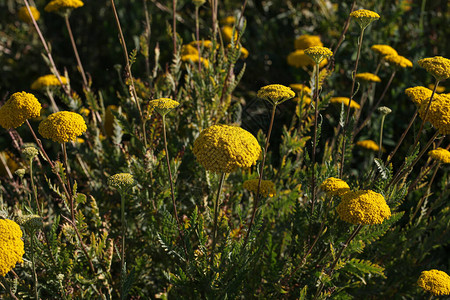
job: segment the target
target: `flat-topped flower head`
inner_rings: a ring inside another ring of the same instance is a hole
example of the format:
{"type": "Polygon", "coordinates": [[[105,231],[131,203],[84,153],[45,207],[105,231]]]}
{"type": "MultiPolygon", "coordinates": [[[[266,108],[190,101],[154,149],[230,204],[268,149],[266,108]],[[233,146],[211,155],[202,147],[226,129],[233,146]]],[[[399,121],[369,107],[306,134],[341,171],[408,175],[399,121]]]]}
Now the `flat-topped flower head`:
{"type": "Polygon", "coordinates": [[[449,151],[446,149],[439,147],[435,149],[428,152],[428,155],[432,158],[439,161],[440,162],[445,164],[449,164],[450,162],[450,151],[449,151]]]}
{"type": "Polygon", "coordinates": [[[381,114],[385,116],[391,113],[392,111],[391,109],[385,106],[382,106],[378,108],[377,111],[381,113],[381,114]]]}
{"type": "Polygon", "coordinates": [[[0,219],[0,276],[4,277],[8,272],[14,268],[17,263],[20,263],[24,262],[22,258],[25,252],[24,249],[24,244],[21,238],[22,238],[23,234],[21,230],[19,225],[15,222],[11,220],[7,219],[0,219]]]}
{"type": "Polygon", "coordinates": [[[31,233],[34,233],[35,231],[43,228],[43,219],[39,215],[35,215],[31,214],[33,215],[25,215],[19,218],[18,222],[21,226],[25,228],[25,230],[31,233]]]}
{"type": "Polygon", "coordinates": [[[198,162],[207,170],[217,173],[230,173],[234,171],[238,168],[248,168],[255,164],[261,153],[261,148],[255,137],[249,132],[239,127],[226,125],[214,125],[202,131],[194,143],[193,152],[198,162]]]}
{"type": "Polygon", "coordinates": [[[37,156],[39,153],[38,149],[36,147],[32,146],[28,146],[22,149],[22,153],[23,157],[27,160],[30,160],[37,156]]]}
{"type": "Polygon", "coordinates": [[[167,98],[161,98],[149,101],[149,106],[154,109],[162,116],[164,116],[170,111],[174,108],[179,107],[180,103],[174,100],[167,98]]]}
{"type": "Polygon", "coordinates": [[[31,86],[32,91],[33,90],[40,90],[44,89],[48,87],[52,88],[54,87],[61,86],[61,83],[62,82],[64,85],[68,82],[66,77],[62,76],[60,76],[61,80],[61,82],[58,79],[55,75],[51,74],[47,75],[45,75],[40,77],[33,82],[31,86]]]}
{"type": "MultiPolygon", "coordinates": [[[[294,50],[296,51],[290,53],[287,57],[287,64],[296,68],[301,68],[306,67],[313,66],[316,64],[315,63],[309,56],[305,54],[305,50],[294,50]]],[[[328,64],[328,60],[324,59],[319,65],[320,69],[321,68],[328,64]]]]}
{"type": "Polygon", "coordinates": [[[84,4],[82,1],[78,0],[52,0],[45,6],[44,10],[47,12],[52,12],[57,13],[63,16],[70,14],[73,9],[78,8],[83,6],[84,4]]]}
{"type": "Polygon", "coordinates": [[[410,98],[412,102],[418,106],[419,106],[426,100],[430,98],[432,94],[432,90],[422,86],[417,86],[415,87],[407,88],[405,91],[406,95],[410,98]]]}
{"type": "Polygon", "coordinates": [[[364,9],[360,9],[360,10],[353,11],[350,15],[351,17],[355,19],[356,22],[360,25],[361,29],[364,29],[372,22],[379,19],[380,17],[378,13],[368,10],[364,9]]]}
{"type": "MultiPolygon", "coordinates": [[[[32,22],[32,18],[30,15],[26,6],[22,6],[18,11],[18,16],[20,20],[26,23],[31,24],[32,22]]],[[[35,6],[30,6],[30,10],[33,17],[36,21],[38,21],[40,17],[40,13],[35,6]]]]}
{"type": "Polygon", "coordinates": [[[450,77],[450,60],[441,56],[434,56],[436,57],[425,58],[418,61],[418,64],[428,72],[436,78],[436,80],[442,81],[450,77]]]}
{"type": "MultiPolygon", "coordinates": [[[[346,106],[348,106],[349,100],[349,98],[347,97],[333,97],[330,99],[330,103],[337,104],[342,104],[342,103],[346,106]]],[[[351,100],[350,103],[350,108],[359,109],[360,109],[360,105],[356,102],[353,100],[351,100]]]]}
{"type": "Polygon", "coordinates": [[[350,191],[350,188],[348,184],[343,180],[338,178],[332,177],[331,177],[322,182],[322,183],[320,187],[328,196],[339,196],[344,194],[349,191],[350,191]]]}
{"type": "Polygon", "coordinates": [[[373,51],[378,53],[382,55],[382,56],[393,55],[398,55],[397,51],[395,49],[388,45],[378,44],[374,45],[372,45],[371,48],[373,51]]]}
{"type": "Polygon", "coordinates": [[[313,35],[304,34],[295,39],[294,45],[296,50],[304,50],[310,47],[317,46],[323,46],[323,44],[319,36],[313,35]]]}
{"type": "MultiPolygon", "coordinates": [[[[444,94],[439,95],[435,94],[433,97],[428,113],[425,120],[429,122],[438,130],[440,134],[446,135],[450,134],[450,95],[444,94]]],[[[424,118],[429,101],[429,99],[424,100],[419,107],[419,115],[422,119],[424,118]]]]}
{"type": "Polygon", "coordinates": [[[109,186],[117,189],[120,193],[128,191],[131,188],[137,184],[135,180],[131,174],[129,173],[119,173],[114,175],[113,175],[108,178],[108,184],[109,186]]]}
{"type": "Polygon", "coordinates": [[[367,150],[379,151],[379,147],[377,143],[376,143],[372,140],[364,140],[356,142],[356,145],[362,148],[369,149],[367,150]]]}
{"type": "Polygon", "coordinates": [[[450,295],[450,276],[445,272],[434,269],[422,272],[417,282],[420,287],[436,296],[450,295]]]}
{"type": "Polygon", "coordinates": [[[61,111],[52,114],[46,119],[39,124],[38,131],[44,138],[53,140],[55,142],[61,143],[65,143],[71,141],[75,141],[77,137],[83,134],[87,129],[87,127],[83,117],[77,113],[66,111],[61,111]]]}
{"type": "Polygon", "coordinates": [[[261,87],[257,93],[257,97],[265,100],[275,105],[281,104],[281,103],[294,97],[295,97],[295,92],[290,88],[283,85],[277,84],[273,84],[261,87]]]}
{"type": "Polygon", "coordinates": [[[402,56],[398,55],[388,55],[384,57],[384,60],[394,67],[403,68],[412,67],[413,65],[413,63],[408,59],[402,56]]]}
{"type": "Polygon", "coordinates": [[[333,53],[329,48],[318,46],[312,46],[314,47],[310,47],[305,50],[305,54],[309,56],[316,64],[320,64],[323,60],[333,55],[333,53]]]}
{"type": "MultiPolygon", "coordinates": [[[[260,191],[259,191],[262,196],[267,197],[273,197],[276,193],[276,191],[275,186],[273,182],[269,180],[262,180],[261,182],[260,191]]],[[[246,180],[243,185],[244,188],[252,192],[257,193],[259,179],[249,179],[251,180],[246,180]]]]}
{"type": "Polygon", "coordinates": [[[0,124],[3,128],[7,129],[16,128],[22,125],[27,119],[39,117],[42,106],[34,95],[30,93],[22,92],[18,92],[11,95],[11,96],[0,109],[0,124]]]}
{"type": "Polygon", "coordinates": [[[198,52],[197,54],[193,54],[183,55],[181,58],[182,61],[186,63],[190,63],[196,66],[196,64],[197,66],[200,58],[200,63],[207,68],[208,68],[209,64],[209,61],[206,59],[202,57],[199,58],[198,52]]]}
{"type": "Polygon", "coordinates": [[[337,212],[342,220],[349,223],[357,225],[358,224],[366,225],[381,224],[386,219],[390,217],[391,213],[390,209],[382,195],[371,190],[361,190],[354,192],[347,192],[341,196],[342,201],[340,203],[337,207],[337,212]]]}
{"type": "Polygon", "coordinates": [[[355,78],[358,80],[368,82],[381,82],[381,80],[377,75],[370,73],[366,72],[364,73],[360,73],[356,74],[355,78]]]}

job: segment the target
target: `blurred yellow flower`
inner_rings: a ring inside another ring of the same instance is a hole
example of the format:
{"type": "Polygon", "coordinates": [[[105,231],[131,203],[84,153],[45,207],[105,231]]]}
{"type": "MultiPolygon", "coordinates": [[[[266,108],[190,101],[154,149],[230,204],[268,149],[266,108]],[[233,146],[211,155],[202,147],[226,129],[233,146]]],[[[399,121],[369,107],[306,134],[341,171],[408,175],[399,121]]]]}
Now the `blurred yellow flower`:
{"type": "MultiPolygon", "coordinates": [[[[330,99],[330,103],[337,104],[342,104],[342,103],[346,106],[348,106],[349,100],[349,98],[347,97],[333,97],[330,99]]],[[[351,100],[350,103],[350,108],[359,109],[360,109],[360,105],[356,102],[353,100],[351,100]]]]}
{"type": "MultiPolygon", "coordinates": [[[[230,43],[232,39],[233,31],[233,27],[231,26],[226,25],[221,28],[221,31],[222,37],[225,43],[230,43]]],[[[238,34],[236,30],[234,32],[234,40],[236,43],[238,36],[238,34]]]]}
{"type": "Polygon", "coordinates": [[[199,55],[197,54],[189,54],[187,55],[183,55],[181,58],[182,61],[186,63],[191,63],[195,65],[197,65],[200,58],[200,60],[201,64],[207,68],[209,65],[209,61],[206,59],[202,57],[199,58],[199,55]]]}
{"type": "MultiPolygon", "coordinates": [[[[262,180],[261,183],[260,190],[260,194],[265,197],[270,196],[268,197],[273,197],[276,193],[275,185],[272,181],[268,180],[262,180]]],[[[246,180],[243,185],[243,189],[244,188],[252,192],[257,193],[259,179],[249,179],[251,180],[246,180]]]]}
{"type": "Polygon", "coordinates": [[[285,101],[295,97],[295,92],[290,88],[283,85],[277,84],[271,84],[273,85],[268,85],[261,88],[259,90],[257,93],[257,97],[265,100],[273,104],[274,105],[280,104],[285,101]]]}
{"type": "Polygon", "coordinates": [[[181,49],[181,54],[182,56],[194,54],[194,55],[198,55],[198,51],[196,47],[190,44],[186,44],[188,45],[183,45],[181,49]]]}
{"type": "Polygon", "coordinates": [[[422,102],[430,98],[432,94],[432,90],[422,86],[418,86],[414,87],[408,88],[405,91],[406,95],[410,98],[412,102],[418,106],[419,106],[423,103],[422,102]]]}
{"type": "Polygon", "coordinates": [[[395,49],[388,45],[378,44],[376,45],[370,46],[373,51],[378,53],[382,55],[382,56],[393,55],[398,55],[397,51],[395,49]]]}
{"type": "Polygon", "coordinates": [[[17,263],[22,263],[23,261],[22,257],[25,253],[24,248],[24,244],[21,238],[23,235],[22,231],[17,223],[11,220],[7,219],[0,219],[0,276],[4,277],[8,272],[14,268],[17,263]]]}
{"type": "MultiPolygon", "coordinates": [[[[32,23],[32,19],[30,15],[26,6],[22,6],[18,11],[18,16],[21,21],[31,24],[32,23]]],[[[35,6],[30,6],[30,10],[34,19],[37,21],[38,21],[40,17],[40,13],[35,6]]]]}
{"type": "Polygon", "coordinates": [[[388,55],[384,57],[384,60],[390,64],[396,67],[405,68],[414,66],[413,65],[413,63],[411,61],[404,57],[399,55],[388,55]]]}
{"type": "MultiPolygon", "coordinates": [[[[443,86],[437,86],[436,91],[438,93],[442,93],[444,92],[446,88],[443,86]]],[[[433,90],[435,86],[435,84],[429,84],[428,87],[431,90],[433,90]]]]}
{"type": "Polygon", "coordinates": [[[446,149],[439,147],[435,149],[428,152],[428,154],[430,157],[439,161],[442,163],[446,164],[450,163],[450,151],[449,151],[446,149]]]}
{"type": "MultiPolygon", "coordinates": [[[[40,77],[33,82],[31,86],[32,91],[33,90],[39,90],[43,89],[47,87],[52,87],[61,86],[60,82],[56,76],[52,74],[48,74],[50,75],[45,75],[40,77]]],[[[61,80],[63,84],[67,84],[67,78],[63,76],[60,76],[61,80]]]]}
{"type": "Polygon", "coordinates": [[[302,93],[306,95],[310,95],[311,93],[311,89],[307,86],[303,84],[291,84],[288,86],[298,94],[300,94],[302,93]]]}
{"type": "Polygon", "coordinates": [[[320,187],[328,196],[340,196],[349,191],[350,189],[349,185],[343,180],[338,178],[332,177],[330,177],[323,182],[320,187]]]}
{"type": "Polygon", "coordinates": [[[450,295],[450,276],[445,272],[434,269],[427,271],[422,271],[417,283],[420,287],[436,296],[446,295],[450,295]]]}
{"type": "Polygon", "coordinates": [[[450,60],[441,56],[434,56],[436,57],[425,58],[418,61],[418,64],[428,72],[433,75],[436,79],[437,80],[441,81],[446,79],[450,77],[450,60]]]}
{"type": "Polygon", "coordinates": [[[377,75],[370,73],[366,72],[364,73],[359,73],[355,76],[357,80],[360,79],[358,80],[369,82],[381,82],[381,80],[377,75]]]}
{"type": "Polygon", "coordinates": [[[61,111],[52,114],[46,119],[39,124],[38,131],[44,138],[53,140],[54,142],[63,143],[76,140],[76,138],[84,133],[87,129],[86,124],[82,116],[76,113],[67,111],[61,111]]]}
{"type": "Polygon", "coordinates": [[[204,47],[205,48],[212,48],[213,44],[211,40],[202,40],[198,41],[193,41],[188,44],[196,48],[198,43],[200,48],[204,47]]]}
{"type": "Polygon", "coordinates": [[[379,151],[379,146],[372,140],[364,140],[356,142],[356,145],[363,148],[370,150],[377,151],[379,151]]]}
{"type": "Polygon", "coordinates": [[[228,16],[224,18],[223,17],[220,21],[220,24],[223,25],[233,26],[235,24],[236,20],[237,19],[233,16],[228,16]]]}
{"type": "Polygon", "coordinates": [[[295,40],[294,45],[296,50],[304,50],[310,47],[317,46],[323,46],[323,45],[319,36],[306,34],[300,36],[295,40]]]}
{"type": "MultiPolygon", "coordinates": [[[[315,63],[309,56],[305,54],[305,50],[297,50],[293,52],[292,52],[288,55],[287,60],[288,65],[298,68],[312,66],[316,65],[315,64],[315,63]]],[[[328,59],[324,59],[320,64],[319,67],[323,67],[324,66],[328,63],[328,59]]]]}
{"type": "Polygon", "coordinates": [[[22,92],[17,92],[12,95],[0,109],[0,124],[4,129],[16,128],[22,125],[27,119],[39,117],[42,106],[34,95],[30,93],[22,92]]]}

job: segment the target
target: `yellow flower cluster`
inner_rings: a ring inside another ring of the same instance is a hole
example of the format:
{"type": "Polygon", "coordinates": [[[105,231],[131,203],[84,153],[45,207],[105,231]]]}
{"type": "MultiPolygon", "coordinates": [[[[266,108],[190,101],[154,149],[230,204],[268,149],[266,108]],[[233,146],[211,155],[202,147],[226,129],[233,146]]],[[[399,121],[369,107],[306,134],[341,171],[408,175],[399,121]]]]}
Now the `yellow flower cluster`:
{"type": "Polygon", "coordinates": [[[298,94],[310,95],[312,91],[311,90],[309,87],[303,84],[291,84],[288,86],[298,94]]]}
{"type": "Polygon", "coordinates": [[[391,65],[402,68],[412,67],[413,65],[413,63],[411,61],[404,57],[399,55],[392,55],[394,54],[390,55],[384,56],[384,60],[390,64],[391,65]]]}
{"type": "MultiPolygon", "coordinates": [[[[52,74],[48,74],[50,75],[45,75],[40,77],[33,82],[31,86],[32,91],[33,90],[40,90],[45,88],[48,87],[60,86],[61,84],[57,77],[52,74]]],[[[64,85],[67,84],[67,78],[63,76],[60,76],[61,80],[64,85]]]]}
{"type": "Polygon", "coordinates": [[[386,219],[390,217],[391,213],[390,209],[382,195],[371,190],[361,190],[354,192],[347,192],[341,196],[342,201],[340,203],[337,207],[337,212],[342,220],[349,223],[366,225],[381,224],[386,219]]]}
{"type": "Polygon", "coordinates": [[[174,100],[167,98],[160,98],[153,100],[149,101],[149,107],[155,109],[160,115],[165,116],[168,112],[174,108],[179,106],[181,104],[180,103],[174,100]]]}
{"type": "MultiPolygon", "coordinates": [[[[240,58],[244,60],[248,57],[249,53],[247,49],[241,46],[240,49],[240,58]]],[[[230,49],[231,49],[231,44],[228,44],[227,48],[230,49]]],[[[236,45],[235,45],[236,49],[240,46],[236,45]]]]}
{"type": "Polygon", "coordinates": [[[360,10],[353,11],[350,15],[359,24],[362,29],[366,28],[372,21],[377,20],[381,17],[375,12],[368,10],[364,9],[360,9],[360,10]]]}
{"type": "Polygon", "coordinates": [[[320,187],[329,196],[340,196],[344,194],[350,190],[349,186],[346,182],[341,179],[333,177],[330,177],[323,182],[320,187]]]}
{"type": "Polygon", "coordinates": [[[294,45],[296,50],[304,50],[310,47],[317,46],[323,46],[323,44],[321,41],[320,37],[315,35],[310,35],[306,34],[300,36],[294,41],[294,45]]]}
{"type": "Polygon", "coordinates": [[[85,4],[82,1],[78,0],[52,0],[45,6],[44,10],[47,12],[64,13],[73,9],[80,7],[81,7],[85,4]]]}
{"type": "MultiPolygon", "coordinates": [[[[442,93],[444,92],[446,88],[443,86],[437,86],[436,91],[438,93],[442,93]]],[[[429,84],[428,87],[429,89],[433,90],[435,86],[434,84],[429,84]]]]}
{"type": "MultiPolygon", "coordinates": [[[[309,57],[305,52],[305,50],[311,47],[317,46],[322,47],[323,45],[321,41],[319,36],[311,35],[300,35],[295,41],[295,51],[290,53],[287,58],[288,65],[298,68],[306,67],[310,66],[314,66],[315,64],[314,60],[309,57]]],[[[323,66],[327,65],[328,61],[329,60],[325,59],[320,63],[319,67],[323,67],[323,66]]]]}
{"type": "Polygon", "coordinates": [[[379,151],[379,146],[372,140],[364,140],[356,142],[356,145],[363,148],[370,150],[377,151],[379,151]]]}
{"type": "Polygon", "coordinates": [[[398,55],[397,51],[395,49],[388,45],[378,44],[371,46],[371,49],[376,52],[382,55],[382,56],[393,55],[398,55]]]}
{"type": "MultiPolygon", "coordinates": [[[[349,100],[349,98],[347,97],[333,97],[330,99],[330,103],[337,104],[342,104],[342,103],[346,106],[348,106],[349,100]]],[[[350,104],[350,108],[359,109],[360,109],[360,105],[356,102],[353,100],[351,100],[350,104]]]]}
{"type": "MultiPolygon", "coordinates": [[[[450,134],[450,95],[444,94],[434,94],[428,113],[425,120],[431,123],[440,133],[445,135],[450,134]]],[[[422,103],[419,108],[419,115],[423,120],[428,104],[428,99],[422,103]]]]}
{"type": "Polygon", "coordinates": [[[199,57],[198,52],[195,54],[191,54],[183,55],[181,58],[182,61],[187,63],[188,62],[192,63],[195,65],[197,65],[200,58],[200,63],[207,68],[208,68],[209,64],[209,61],[206,59],[202,57],[199,57]]]}
{"type": "MultiPolygon", "coordinates": [[[[265,197],[270,196],[268,197],[273,197],[276,193],[276,191],[275,186],[273,182],[269,180],[262,180],[261,183],[260,190],[260,194],[265,197]]],[[[246,180],[243,185],[244,188],[252,192],[257,193],[259,179],[252,179],[250,180],[246,180]]]]}
{"type": "Polygon", "coordinates": [[[200,49],[201,47],[208,48],[212,48],[213,44],[211,40],[202,40],[200,41],[193,41],[188,44],[196,49],[197,49],[197,44],[199,44],[200,49]]]}
{"type": "Polygon", "coordinates": [[[436,296],[446,295],[450,295],[450,276],[445,272],[434,269],[422,272],[417,282],[417,284],[425,290],[431,293],[436,296]]]}
{"type": "MultiPolygon", "coordinates": [[[[224,42],[229,43],[231,42],[233,33],[233,27],[231,26],[226,25],[222,27],[221,28],[221,32],[224,42]]],[[[234,40],[236,43],[238,36],[237,32],[235,29],[234,34],[234,40]]]]}
{"type": "Polygon", "coordinates": [[[21,238],[23,234],[21,230],[19,225],[13,221],[8,219],[0,219],[0,276],[4,276],[18,263],[22,263],[23,259],[22,258],[25,252],[24,249],[24,244],[21,238]]]}
{"type": "Polygon", "coordinates": [[[130,173],[119,173],[114,175],[113,175],[108,178],[108,185],[121,191],[125,191],[137,184],[133,177],[130,173]]]}
{"type": "Polygon", "coordinates": [[[407,88],[405,91],[406,95],[410,98],[412,102],[418,106],[419,106],[426,100],[430,98],[432,94],[432,90],[422,86],[417,86],[415,87],[407,88]]]}
{"type": "Polygon", "coordinates": [[[30,93],[22,92],[17,92],[12,95],[0,109],[0,124],[4,129],[16,128],[23,124],[27,119],[39,117],[42,106],[34,95],[30,93]]]}
{"type": "Polygon", "coordinates": [[[76,138],[86,131],[87,127],[84,120],[82,116],[76,113],[72,112],[65,111],[61,111],[52,114],[45,120],[40,123],[38,129],[39,133],[45,138],[50,139],[54,141],[59,143],[63,143],[76,140],[76,138]]]}
{"type": "MultiPolygon", "coordinates": [[[[32,19],[30,15],[26,6],[22,6],[18,11],[18,18],[22,21],[30,24],[32,23],[32,19]]],[[[30,6],[30,10],[33,17],[36,21],[39,20],[40,16],[40,13],[35,6],[30,6]]]]}
{"type": "Polygon", "coordinates": [[[237,19],[233,16],[228,16],[226,17],[221,19],[219,22],[221,25],[226,25],[233,26],[235,24],[236,20],[237,19]]]}
{"type": "Polygon", "coordinates": [[[283,85],[277,84],[271,84],[273,85],[268,85],[261,88],[259,90],[257,93],[257,97],[265,100],[273,104],[273,105],[277,105],[281,103],[294,97],[295,97],[295,92],[290,88],[283,85]]]}
{"type": "Polygon", "coordinates": [[[360,73],[356,74],[355,78],[361,80],[361,81],[372,82],[381,82],[381,80],[377,75],[370,73],[366,72],[364,73],[360,73]]]}
{"type": "Polygon", "coordinates": [[[418,64],[428,72],[433,75],[436,79],[437,80],[441,81],[446,79],[450,77],[450,60],[441,56],[434,56],[436,57],[426,58],[422,59],[418,61],[418,64]]]}
{"type": "Polygon", "coordinates": [[[449,151],[446,149],[439,147],[435,149],[428,152],[428,154],[430,157],[439,161],[442,163],[446,164],[450,163],[450,151],[449,151]]]}
{"type": "Polygon", "coordinates": [[[333,52],[328,48],[320,46],[312,46],[314,47],[310,47],[305,50],[305,54],[309,56],[316,64],[320,64],[323,60],[333,55],[333,52]]]}
{"type": "Polygon", "coordinates": [[[251,133],[239,127],[226,125],[214,125],[200,132],[199,137],[195,140],[194,145],[193,152],[196,157],[198,162],[207,170],[218,173],[230,173],[239,168],[248,168],[255,164],[261,153],[261,148],[256,139],[251,133]]]}

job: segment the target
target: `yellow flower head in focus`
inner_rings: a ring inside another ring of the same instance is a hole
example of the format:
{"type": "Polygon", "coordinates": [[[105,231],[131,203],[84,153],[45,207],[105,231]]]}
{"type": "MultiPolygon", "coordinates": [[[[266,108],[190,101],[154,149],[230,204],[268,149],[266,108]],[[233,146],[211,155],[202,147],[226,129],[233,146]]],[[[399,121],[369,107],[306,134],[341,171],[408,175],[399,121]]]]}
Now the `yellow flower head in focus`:
{"type": "Polygon", "coordinates": [[[130,173],[120,173],[113,175],[108,178],[108,185],[111,187],[115,188],[121,192],[125,192],[132,187],[137,184],[133,177],[130,173]]]}
{"type": "Polygon", "coordinates": [[[22,257],[25,253],[24,248],[24,244],[21,238],[23,234],[21,230],[19,225],[13,221],[8,219],[0,219],[0,276],[4,277],[8,272],[14,268],[17,263],[22,263],[23,261],[22,257]]]}
{"type": "MultiPolygon", "coordinates": [[[[231,26],[226,25],[226,26],[221,27],[221,32],[223,39],[225,43],[230,43],[232,39],[233,33],[233,27],[231,26]]],[[[238,35],[237,31],[235,29],[234,34],[234,39],[235,43],[237,41],[238,35]]]]}
{"type": "Polygon", "coordinates": [[[57,13],[64,16],[64,15],[69,14],[74,9],[80,7],[81,7],[85,4],[82,1],[78,0],[52,0],[45,6],[44,10],[47,12],[52,12],[57,13]]]}
{"type": "MultiPolygon", "coordinates": [[[[60,82],[56,76],[52,74],[48,74],[50,75],[45,75],[40,77],[33,82],[31,86],[32,91],[33,90],[40,90],[44,89],[48,87],[54,87],[61,86],[60,82]]],[[[64,85],[67,84],[67,78],[63,76],[60,76],[61,80],[64,85]]]]}
{"type": "MultiPolygon", "coordinates": [[[[275,186],[273,182],[269,180],[262,180],[261,183],[260,190],[260,194],[265,197],[269,196],[270,197],[271,197],[275,196],[276,192],[275,186]]],[[[257,193],[259,179],[252,179],[250,180],[246,180],[243,185],[244,188],[252,192],[257,193]]]]}
{"type": "Polygon", "coordinates": [[[283,85],[277,84],[273,84],[261,87],[257,93],[257,97],[265,100],[275,105],[281,104],[281,103],[294,97],[295,97],[295,92],[290,88],[283,85]]]}
{"type": "MultiPolygon", "coordinates": [[[[436,91],[436,93],[442,93],[444,92],[446,88],[443,86],[437,86],[436,91]]],[[[433,90],[435,86],[435,84],[429,84],[428,87],[431,90],[433,90]]]]}
{"type": "Polygon", "coordinates": [[[38,131],[44,138],[53,140],[54,142],[63,143],[76,140],[76,138],[84,133],[87,129],[86,124],[82,116],[76,113],[72,112],[65,111],[61,111],[52,114],[46,119],[39,124],[38,131]]]}
{"type": "Polygon", "coordinates": [[[235,24],[236,20],[237,19],[233,16],[228,16],[224,18],[223,17],[220,21],[220,24],[223,25],[233,26],[235,24]]]}
{"type": "Polygon", "coordinates": [[[188,45],[183,45],[181,49],[181,54],[182,56],[189,55],[197,55],[198,57],[198,51],[196,47],[190,44],[186,44],[188,45]]]}
{"type": "Polygon", "coordinates": [[[296,50],[304,50],[310,47],[317,46],[323,46],[323,44],[321,41],[320,37],[315,35],[309,35],[305,34],[300,36],[295,40],[294,45],[296,50]]]}
{"type": "Polygon", "coordinates": [[[370,73],[366,72],[364,73],[359,73],[355,75],[356,79],[358,79],[362,81],[371,82],[381,82],[381,80],[377,75],[370,73]]]}
{"type": "Polygon", "coordinates": [[[341,179],[333,177],[330,177],[323,182],[320,187],[329,196],[339,196],[344,194],[350,190],[349,186],[346,182],[341,179]]]}
{"type": "Polygon", "coordinates": [[[405,91],[406,95],[410,98],[412,102],[418,106],[419,106],[423,103],[422,102],[430,98],[432,94],[432,90],[422,86],[418,86],[414,87],[408,88],[405,91]]]}
{"type": "MultiPolygon", "coordinates": [[[[330,103],[337,104],[342,104],[342,103],[346,106],[348,106],[349,100],[349,98],[347,97],[333,97],[330,99],[330,103]]],[[[350,108],[359,109],[360,109],[360,105],[356,102],[353,100],[351,100],[350,103],[350,108]]]]}
{"type": "Polygon", "coordinates": [[[433,75],[436,79],[437,80],[441,81],[446,79],[450,77],[450,60],[441,56],[434,56],[436,57],[426,58],[422,59],[418,61],[418,64],[428,72],[433,75]]]}
{"type": "Polygon", "coordinates": [[[449,151],[446,149],[439,147],[435,149],[428,152],[428,154],[430,157],[439,161],[442,163],[446,164],[450,163],[450,151],[449,151]]]}
{"type": "MultiPolygon", "coordinates": [[[[30,15],[26,6],[22,6],[18,11],[18,18],[22,21],[26,23],[30,24],[32,23],[32,19],[30,15]]],[[[38,21],[40,17],[40,13],[35,6],[30,6],[30,10],[34,19],[37,21],[38,21]]]]}
{"type": "Polygon", "coordinates": [[[379,19],[380,17],[377,13],[369,10],[361,9],[359,10],[353,11],[350,15],[351,17],[355,19],[356,22],[360,25],[361,29],[365,29],[371,22],[379,19]]]}
{"type": "Polygon", "coordinates": [[[314,47],[310,47],[305,50],[305,54],[309,56],[316,64],[320,64],[323,60],[333,55],[333,52],[328,48],[320,46],[312,46],[314,47]]]}
{"type": "Polygon", "coordinates": [[[366,149],[375,151],[379,151],[379,146],[372,140],[364,140],[356,142],[357,147],[358,146],[366,149]]]}
{"type": "Polygon", "coordinates": [[[422,272],[417,282],[420,287],[436,296],[446,295],[450,295],[450,276],[445,272],[434,269],[422,272]]]}
{"type": "MultiPolygon", "coordinates": [[[[199,61],[199,57],[198,52],[197,54],[193,54],[183,55],[181,58],[182,61],[186,63],[191,63],[195,65],[197,65],[199,61]]],[[[206,69],[209,65],[209,61],[206,59],[202,57],[200,57],[200,63],[206,67],[206,69]]]]}
{"type": "Polygon", "coordinates": [[[18,92],[11,95],[11,96],[0,109],[0,124],[4,129],[16,128],[22,125],[27,119],[39,117],[42,106],[34,95],[30,93],[22,92],[18,92]]]}
{"type": "Polygon", "coordinates": [[[354,192],[347,192],[341,196],[342,201],[340,203],[337,207],[337,212],[342,220],[349,223],[357,225],[358,224],[366,225],[381,224],[386,219],[390,217],[391,213],[390,209],[382,195],[371,190],[361,190],[354,192]]]}
{"type": "Polygon", "coordinates": [[[382,56],[393,55],[398,55],[397,51],[389,45],[378,44],[376,45],[371,46],[371,48],[373,51],[378,53],[382,55],[382,56]]]}
{"type": "Polygon", "coordinates": [[[174,100],[167,98],[160,98],[153,100],[149,101],[149,105],[150,107],[155,109],[161,116],[164,116],[174,108],[179,106],[181,104],[180,103],[174,100]]]}
{"type": "Polygon", "coordinates": [[[226,125],[214,125],[202,131],[194,143],[193,152],[198,162],[207,170],[217,173],[230,173],[239,168],[248,168],[255,164],[261,153],[261,148],[255,137],[247,131],[239,127],[226,125]]]}
{"type": "Polygon", "coordinates": [[[404,57],[399,55],[388,55],[384,57],[384,60],[390,64],[396,67],[405,68],[414,66],[413,65],[413,63],[411,61],[404,57]]]}
{"type": "MultiPolygon", "coordinates": [[[[447,135],[450,134],[450,95],[444,94],[434,94],[425,122],[426,121],[430,122],[439,132],[441,134],[447,135]]],[[[430,99],[426,99],[428,100],[422,102],[419,108],[419,116],[423,119],[430,99]]]]}

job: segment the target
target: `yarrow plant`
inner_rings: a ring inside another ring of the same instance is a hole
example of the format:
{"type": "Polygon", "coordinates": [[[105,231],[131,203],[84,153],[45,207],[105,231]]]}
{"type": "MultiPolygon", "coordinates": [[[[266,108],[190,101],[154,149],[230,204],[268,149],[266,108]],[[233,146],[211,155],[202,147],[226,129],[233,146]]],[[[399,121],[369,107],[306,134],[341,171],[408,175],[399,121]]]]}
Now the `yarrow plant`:
{"type": "Polygon", "coordinates": [[[77,113],[66,111],[60,111],[62,112],[53,113],[46,119],[40,123],[38,128],[39,132],[44,138],[53,140],[55,142],[61,143],[65,143],[70,141],[74,141],[77,137],[83,134],[87,129],[87,127],[83,117],[77,113]]]}
{"type": "Polygon", "coordinates": [[[0,276],[4,277],[7,273],[15,267],[17,263],[22,263],[23,261],[22,257],[25,253],[24,248],[24,244],[21,238],[23,234],[21,230],[19,225],[15,222],[11,220],[7,219],[0,219],[0,276]]]}
{"type": "Polygon", "coordinates": [[[332,196],[340,196],[350,191],[350,188],[348,184],[343,180],[338,178],[332,177],[331,177],[324,180],[320,186],[320,187],[327,195],[332,196]]]}
{"type": "MultiPolygon", "coordinates": [[[[262,180],[260,185],[260,189],[259,192],[262,196],[267,197],[274,197],[276,193],[276,191],[275,186],[273,182],[269,180],[262,180]]],[[[258,187],[259,179],[249,179],[251,180],[247,180],[243,183],[243,187],[248,190],[254,193],[258,193],[258,187]]]]}
{"type": "Polygon", "coordinates": [[[0,124],[4,129],[16,128],[20,126],[27,120],[31,118],[39,117],[42,107],[38,100],[33,94],[24,92],[17,92],[12,95],[0,109],[0,124]]]}
{"type": "Polygon", "coordinates": [[[434,269],[422,272],[417,282],[418,285],[426,291],[436,296],[450,295],[450,276],[445,272],[434,269]]]}

